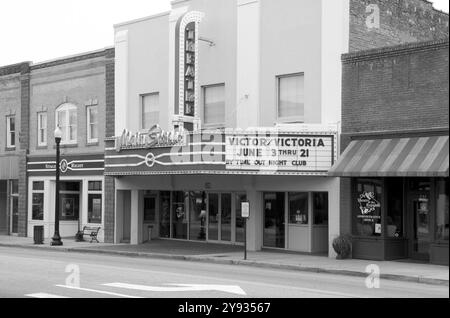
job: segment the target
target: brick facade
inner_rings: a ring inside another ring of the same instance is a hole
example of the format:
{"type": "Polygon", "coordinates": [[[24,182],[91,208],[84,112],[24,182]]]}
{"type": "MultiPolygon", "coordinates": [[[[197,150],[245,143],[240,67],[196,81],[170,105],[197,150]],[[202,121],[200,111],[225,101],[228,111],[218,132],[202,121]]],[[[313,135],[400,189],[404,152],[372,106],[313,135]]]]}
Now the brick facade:
{"type": "Polygon", "coordinates": [[[433,8],[432,3],[422,0],[350,0],[350,52],[370,49],[379,47],[392,46],[400,44],[441,39],[448,37],[449,15],[433,8]]]}
{"type": "MultiPolygon", "coordinates": [[[[353,138],[357,138],[385,136],[385,138],[418,136],[438,134],[448,134],[449,128],[449,44],[448,39],[406,44],[396,46],[351,53],[343,56],[342,132],[341,139],[341,148],[343,152],[353,138]]],[[[342,233],[350,233],[351,229],[351,184],[349,179],[343,177],[341,181],[340,227],[342,233]]]]}

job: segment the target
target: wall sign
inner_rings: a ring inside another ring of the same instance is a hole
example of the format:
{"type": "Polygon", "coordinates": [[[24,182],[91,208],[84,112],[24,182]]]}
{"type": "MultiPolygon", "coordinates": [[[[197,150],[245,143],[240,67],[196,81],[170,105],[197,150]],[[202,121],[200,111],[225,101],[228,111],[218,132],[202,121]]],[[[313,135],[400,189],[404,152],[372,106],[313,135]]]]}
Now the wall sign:
{"type": "Polygon", "coordinates": [[[330,135],[317,136],[311,135],[285,135],[263,136],[242,136],[230,135],[226,137],[226,168],[236,170],[288,171],[298,171],[313,172],[328,171],[334,163],[334,136],[330,135]]]}
{"type": "MultiPolygon", "coordinates": [[[[86,155],[84,156],[62,156],[59,166],[61,174],[61,176],[82,175],[96,175],[103,174],[104,170],[104,155],[86,155]]],[[[27,172],[32,176],[54,176],[56,167],[55,156],[51,157],[30,157],[27,163],[27,172]]]]}
{"type": "Polygon", "coordinates": [[[117,152],[119,152],[124,149],[137,148],[168,147],[175,146],[180,146],[184,145],[185,141],[185,133],[183,127],[180,127],[178,131],[167,132],[161,129],[160,125],[156,125],[149,129],[145,129],[135,133],[131,133],[131,132],[125,129],[120,137],[116,138],[115,148],[117,152]]]}
{"type": "Polygon", "coordinates": [[[244,202],[241,202],[241,214],[242,218],[249,218],[250,216],[250,203],[246,201],[242,201],[244,202]]]}
{"type": "Polygon", "coordinates": [[[199,100],[198,67],[199,45],[199,25],[204,15],[203,13],[195,11],[190,11],[181,17],[177,23],[176,32],[176,59],[175,63],[176,67],[175,82],[175,107],[173,123],[177,126],[183,126],[185,122],[199,124],[198,106],[199,100]]]}

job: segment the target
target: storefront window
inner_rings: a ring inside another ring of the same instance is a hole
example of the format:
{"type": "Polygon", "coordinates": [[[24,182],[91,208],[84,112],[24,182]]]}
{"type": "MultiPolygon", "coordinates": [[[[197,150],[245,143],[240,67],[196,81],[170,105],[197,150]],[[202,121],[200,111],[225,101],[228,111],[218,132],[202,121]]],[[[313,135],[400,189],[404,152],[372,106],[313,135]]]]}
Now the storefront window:
{"type": "Polygon", "coordinates": [[[444,241],[449,241],[449,193],[448,195],[449,187],[449,178],[445,179],[441,179],[437,181],[437,189],[436,218],[436,236],[437,240],[444,241]]]}
{"type": "Polygon", "coordinates": [[[179,239],[187,239],[187,222],[188,224],[186,209],[186,201],[189,194],[186,192],[182,192],[178,191],[173,193],[172,224],[172,234],[173,234],[172,238],[179,239]]]}
{"type": "Polygon", "coordinates": [[[289,193],[289,224],[300,224],[304,225],[308,224],[308,193],[289,193]]]}
{"type": "Polygon", "coordinates": [[[88,194],[88,222],[91,223],[101,223],[102,213],[102,195],[100,194],[88,194]]]}
{"type": "Polygon", "coordinates": [[[159,215],[160,227],[159,225],[160,233],[160,237],[165,238],[169,238],[170,236],[170,192],[160,192],[160,204],[159,215]]]}
{"type": "Polygon", "coordinates": [[[208,218],[208,240],[218,240],[219,236],[218,237],[219,223],[219,195],[215,193],[210,193],[208,196],[208,209],[209,213],[208,218]]]}
{"type": "Polygon", "coordinates": [[[102,223],[102,181],[89,181],[88,184],[88,223],[102,223]]]}
{"type": "Polygon", "coordinates": [[[354,202],[356,206],[354,213],[354,234],[361,236],[380,236],[382,232],[381,219],[381,207],[382,189],[381,180],[375,179],[357,179],[356,184],[356,192],[353,197],[354,202]]]}
{"type": "Polygon", "coordinates": [[[42,182],[36,181],[38,182],[33,182],[32,191],[33,191],[32,196],[32,219],[35,220],[43,220],[44,218],[44,182],[42,182]]]}
{"type": "Polygon", "coordinates": [[[395,178],[386,180],[387,202],[386,206],[387,210],[386,228],[387,232],[386,235],[389,237],[403,237],[403,189],[403,179],[399,178],[395,178]]]}
{"type": "Polygon", "coordinates": [[[319,193],[313,193],[313,209],[314,225],[328,225],[328,193],[326,192],[321,192],[319,193]]]}
{"type": "Polygon", "coordinates": [[[221,241],[231,241],[231,206],[232,208],[231,201],[231,194],[227,193],[223,193],[222,195],[221,193],[221,241]]]}

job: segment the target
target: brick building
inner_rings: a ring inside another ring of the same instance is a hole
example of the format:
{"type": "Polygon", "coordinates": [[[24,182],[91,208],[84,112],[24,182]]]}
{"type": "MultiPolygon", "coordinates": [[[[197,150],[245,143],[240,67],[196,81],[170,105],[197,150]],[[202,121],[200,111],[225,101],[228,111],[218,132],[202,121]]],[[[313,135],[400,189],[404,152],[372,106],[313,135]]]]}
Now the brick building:
{"type": "MultiPolygon", "coordinates": [[[[7,179],[12,181],[1,183],[2,196],[0,200],[0,229],[3,233],[24,236],[32,236],[34,225],[43,225],[45,238],[52,237],[54,225],[54,203],[55,183],[54,179],[55,159],[55,144],[53,132],[58,124],[62,131],[61,154],[60,232],[63,237],[68,236],[73,237],[79,228],[88,224],[99,224],[103,229],[104,193],[104,140],[107,127],[107,110],[113,112],[114,103],[112,87],[114,79],[114,49],[111,48],[35,64],[26,63],[0,68],[0,107],[2,118],[2,130],[6,121],[7,138],[2,138],[0,155],[2,179],[7,179]]],[[[105,235],[100,231],[101,240],[105,235]]]]}
{"type": "Polygon", "coordinates": [[[343,77],[344,83],[342,117],[342,146],[345,150],[341,158],[331,171],[330,176],[343,176],[341,198],[341,232],[354,235],[353,257],[378,260],[409,258],[428,261],[438,264],[448,264],[449,216],[449,153],[449,51],[449,38],[350,53],[343,56],[343,77]]]}

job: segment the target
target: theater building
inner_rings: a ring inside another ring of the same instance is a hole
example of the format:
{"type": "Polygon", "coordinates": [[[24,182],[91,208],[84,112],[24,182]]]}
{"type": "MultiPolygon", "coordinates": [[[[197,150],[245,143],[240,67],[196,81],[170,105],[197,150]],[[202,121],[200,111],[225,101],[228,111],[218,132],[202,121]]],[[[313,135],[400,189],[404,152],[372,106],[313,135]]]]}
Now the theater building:
{"type": "Polygon", "coordinates": [[[241,216],[241,201],[249,201],[250,216],[247,222],[248,249],[274,248],[311,253],[323,253],[333,256],[331,242],[340,232],[340,178],[328,176],[328,170],[338,161],[341,111],[342,71],[340,54],[368,48],[440,37],[449,21],[426,1],[414,0],[415,8],[400,2],[391,8],[385,1],[368,1],[250,0],[221,1],[175,0],[168,12],[115,25],[115,129],[107,134],[105,158],[106,208],[106,240],[110,242],[138,244],[154,238],[175,239],[239,244],[243,242],[243,220],[241,216]],[[422,24],[423,30],[415,25],[406,31],[402,20],[406,16],[422,24]]]}
{"type": "Polygon", "coordinates": [[[380,260],[408,259],[448,265],[449,257],[449,100],[448,82],[449,44],[448,39],[410,44],[358,52],[343,56],[343,71],[342,146],[343,154],[328,175],[342,177],[341,214],[341,231],[353,235],[353,258],[380,260]]]}

